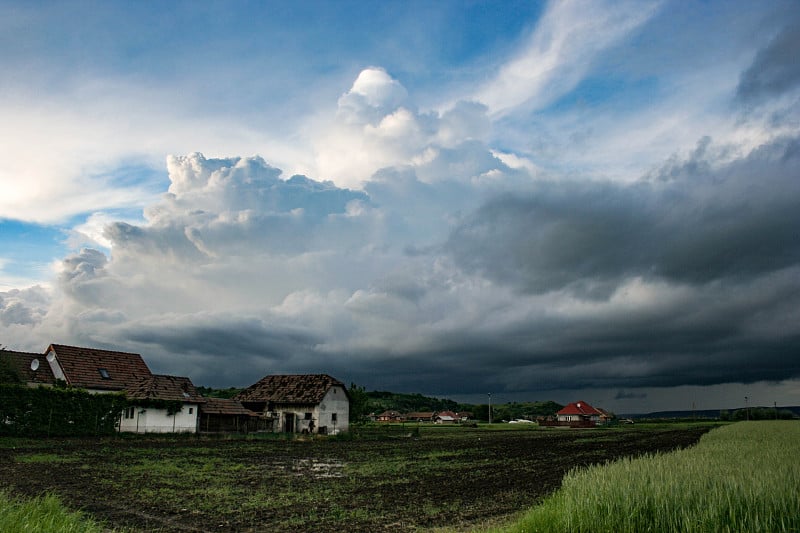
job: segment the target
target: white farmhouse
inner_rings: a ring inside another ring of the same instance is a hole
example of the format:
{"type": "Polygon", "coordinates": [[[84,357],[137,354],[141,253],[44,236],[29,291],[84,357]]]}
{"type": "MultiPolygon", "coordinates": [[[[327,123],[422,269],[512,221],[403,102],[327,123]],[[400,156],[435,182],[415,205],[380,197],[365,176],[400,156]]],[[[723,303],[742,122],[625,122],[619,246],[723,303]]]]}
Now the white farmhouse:
{"type": "Polygon", "coordinates": [[[274,375],[266,376],[234,397],[246,408],[259,413],[264,418],[272,421],[272,432],[334,434],[349,430],[349,395],[343,383],[326,374],[306,374],[302,375],[274,375]]]}
{"type": "Polygon", "coordinates": [[[197,392],[192,382],[186,377],[163,375],[152,375],[141,380],[135,385],[126,390],[127,397],[134,405],[127,408],[120,422],[120,431],[142,433],[193,433],[198,431],[200,407],[205,401],[197,392]]]}
{"type": "Polygon", "coordinates": [[[205,401],[198,395],[192,382],[186,377],[154,375],[139,354],[109,350],[51,344],[45,353],[45,359],[55,379],[62,381],[69,386],[85,389],[92,393],[123,393],[136,404],[127,408],[120,416],[120,431],[143,433],[156,432],[198,432],[199,406],[205,401]]]}

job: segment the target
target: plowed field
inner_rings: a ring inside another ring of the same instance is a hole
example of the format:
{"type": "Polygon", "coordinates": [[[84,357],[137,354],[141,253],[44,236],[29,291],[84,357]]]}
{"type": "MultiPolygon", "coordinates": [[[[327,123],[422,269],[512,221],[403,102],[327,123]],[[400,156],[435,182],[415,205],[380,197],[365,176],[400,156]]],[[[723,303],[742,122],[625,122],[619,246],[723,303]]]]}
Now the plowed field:
{"type": "Polygon", "coordinates": [[[0,439],[0,486],[20,495],[57,494],[68,507],[84,511],[112,527],[138,531],[268,531],[272,532],[415,531],[442,526],[462,528],[523,510],[558,488],[563,474],[572,468],[650,452],[666,451],[694,444],[712,426],[704,425],[578,430],[527,428],[421,428],[419,438],[409,437],[406,428],[390,434],[376,431],[353,440],[317,439],[313,440],[146,437],[85,440],[40,440],[0,439]]]}

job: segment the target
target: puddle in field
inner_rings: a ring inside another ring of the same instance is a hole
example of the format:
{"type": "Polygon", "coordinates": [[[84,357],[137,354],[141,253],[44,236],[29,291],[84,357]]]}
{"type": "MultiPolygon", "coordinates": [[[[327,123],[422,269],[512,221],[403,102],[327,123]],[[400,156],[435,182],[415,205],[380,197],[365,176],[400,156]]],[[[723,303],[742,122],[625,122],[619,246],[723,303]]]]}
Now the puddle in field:
{"type": "Polygon", "coordinates": [[[333,459],[304,459],[292,459],[274,460],[270,462],[270,467],[280,472],[299,477],[304,476],[310,476],[316,479],[329,478],[339,478],[344,476],[344,462],[333,459]]]}

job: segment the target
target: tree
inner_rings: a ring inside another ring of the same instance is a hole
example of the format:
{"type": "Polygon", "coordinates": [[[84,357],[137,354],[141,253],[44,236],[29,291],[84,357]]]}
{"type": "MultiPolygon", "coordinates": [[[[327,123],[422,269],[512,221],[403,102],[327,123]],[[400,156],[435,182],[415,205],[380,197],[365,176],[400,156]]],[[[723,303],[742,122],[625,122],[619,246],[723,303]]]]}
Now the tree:
{"type": "Polygon", "coordinates": [[[357,423],[366,421],[368,413],[370,399],[365,390],[364,387],[360,387],[351,382],[348,392],[350,399],[350,419],[351,423],[357,423]]]}
{"type": "Polygon", "coordinates": [[[17,370],[9,358],[3,355],[3,350],[0,348],[0,383],[6,383],[19,384],[23,382],[19,375],[17,370]]]}

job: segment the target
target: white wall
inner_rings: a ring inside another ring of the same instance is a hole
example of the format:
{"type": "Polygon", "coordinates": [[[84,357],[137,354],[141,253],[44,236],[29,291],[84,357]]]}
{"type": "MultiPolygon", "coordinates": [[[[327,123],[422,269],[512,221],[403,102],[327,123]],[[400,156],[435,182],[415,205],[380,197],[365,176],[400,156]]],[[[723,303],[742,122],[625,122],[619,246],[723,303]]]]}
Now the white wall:
{"type": "Polygon", "coordinates": [[[286,413],[293,413],[295,418],[294,432],[302,433],[309,428],[309,421],[305,419],[305,414],[310,412],[314,423],[314,433],[318,433],[320,427],[325,426],[328,435],[349,430],[349,402],[344,388],[336,386],[329,389],[320,404],[316,405],[300,406],[296,405],[288,406],[276,405],[275,409],[280,415],[273,427],[273,432],[283,432],[285,428],[286,413]],[[332,421],[334,413],[336,417],[336,422],[332,421]]]}
{"type": "Polygon", "coordinates": [[[316,415],[317,420],[316,424],[318,428],[322,426],[327,426],[327,430],[329,434],[348,431],[349,427],[349,401],[343,387],[336,386],[330,388],[324,397],[318,408],[316,415]],[[333,423],[332,416],[335,412],[337,422],[333,423]]]}
{"type": "Polygon", "coordinates": [[[168,415],[166,409],[143,408],[134,406],[134,418],[125,418],[124,412],[121,418],[119,431],[145,433],[162,433],[197,432],[199,405],[184,403],[180,412],[173,415],[168,415]]]}

